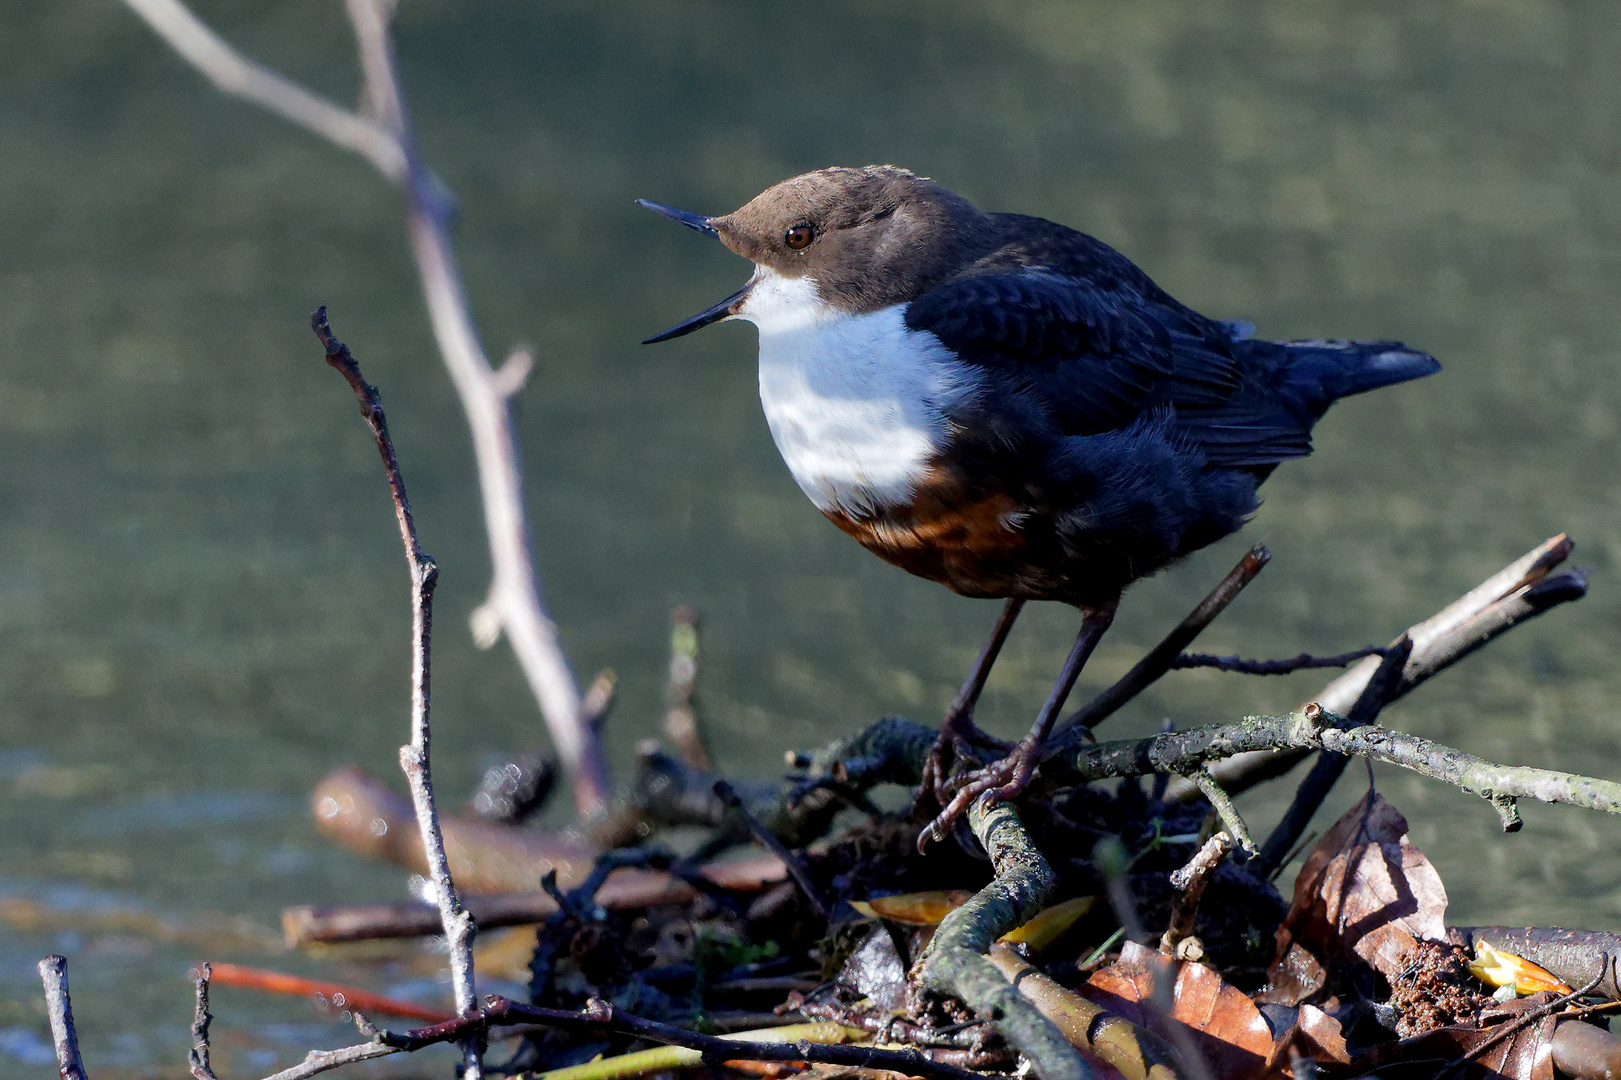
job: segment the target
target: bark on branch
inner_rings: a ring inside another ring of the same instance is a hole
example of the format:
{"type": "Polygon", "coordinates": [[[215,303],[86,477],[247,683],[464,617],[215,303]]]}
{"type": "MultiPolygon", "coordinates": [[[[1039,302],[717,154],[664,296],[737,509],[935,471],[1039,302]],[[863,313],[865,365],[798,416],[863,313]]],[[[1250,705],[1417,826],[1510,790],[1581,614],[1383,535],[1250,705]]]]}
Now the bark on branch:
{"type": "Polygon", "coordinates": [[[43,983],[49,1021],[61,1080],[86,1080],[75,1028],[69,991],[65,957],[52,954],[39,962],[38,969],[43,983]]]}
{"type": "Polygon", "coordinates": [[[1348,721],[1312,704],[1291,715],[1250,717],[1240,722],[1165,733],[1144,739],[1107,742],[1080,750],[1066,760],[1049,763],[1066,771],[1065,779],[1078,782],[1155,773],[1193,776],[1209,763],[1245,753],[1322,750],[1386,761],[1483,797],[1500,810],[1506,832],[1519,827],[1511,812],[1513,801],[1520,798],[1578,806],[1621,815],[1621,783],[1581,775],[1522,766],[1501,765],[1427,739],[1374,725],[1350,726],[1348,721]]]}
{"type": "MultiPolygon", "coordinates": [[[[433,560],[421,547],[377,388],[367,383],[349,349],[331,333],[323,306],[312,317],[312,327],[324,346],[328,363],[343,375],[359,401],[362,415],[370,428],[385,467],[412,584],[411,742],[400,749],[401,766],[408,780],[430,878],[448,946],[454,998],[458,1012],[465,1015],[476,1009],[472,944],[475,926],[458,898],[450,872],[432,788],[430,764],[431,647],[432,603],[439,570],[433,560]]],[[[471,1080],[482,1077],[482,1039],[477,1035],[463,1042],[465,1075],[471,1080]]]]}
{"type": "Polygon", "coordinates": [[[1096,1075],[1070,1044],[1061,1031],[1013,987],[987,954],[995,941],[1042,910],[1057,880],[1045,858],[1030,840],[1015,810],[1007,804],[976,801],[968,812],[968,823],[993,862],[996,878],[969,901],[946,916],[915,966],[922,987],[958,998],[996,1028],[1028,1060],[1041,1080],[1089,1080],[1096,1075]]]}

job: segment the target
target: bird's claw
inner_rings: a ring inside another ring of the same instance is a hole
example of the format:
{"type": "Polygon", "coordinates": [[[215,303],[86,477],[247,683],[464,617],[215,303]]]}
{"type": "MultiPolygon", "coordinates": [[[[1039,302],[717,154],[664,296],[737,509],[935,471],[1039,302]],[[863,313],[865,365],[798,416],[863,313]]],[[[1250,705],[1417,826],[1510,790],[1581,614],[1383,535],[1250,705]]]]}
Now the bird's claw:
{"type": "Polygon", "coordinates": [[[1009,801],[1020,796],[1033,778],[1040,755],[1040,746],[1022,741],[1003,758],[947,782],[937,781],[937,786],[946,788],[949,799],[937,794],[937,800],[944,808],[919,834],[918,845],[920,852],[930,840],[942,841],[956,821],[962,817],[978,799],[990,803],[1009,801]]]}

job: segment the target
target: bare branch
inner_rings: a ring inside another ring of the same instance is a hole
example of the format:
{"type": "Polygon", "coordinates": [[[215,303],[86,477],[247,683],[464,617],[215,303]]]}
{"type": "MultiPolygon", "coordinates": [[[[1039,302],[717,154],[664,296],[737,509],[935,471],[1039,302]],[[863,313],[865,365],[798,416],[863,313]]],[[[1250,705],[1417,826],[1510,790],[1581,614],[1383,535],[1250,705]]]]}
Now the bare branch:
{"type": "Polygon", "coordinates": [[[311,1050],[301,1063],[266,1077],[265,1080],[301,1080],[345,1065],[400,1053],[402,1049],[379,1042],[371,1042],[327,1051],[311,1050]]]}
{"type": "Polygon", "coordinates": [[[67,976],[65,958],[59,955],[49,955],[38,963],[38,970],[43,982],[49,1019],[61,1080],[86,1080],[74,1023],[67,976]]]}
{"type": "MultiPolygon", "coordinates": [[[[371,429],[385,467],[412,582],[412,661],[411,742],[400,750],[401,765],[411,789],[417,821],[449,951],[454,997],[458,1012],[464,1015],[476,1011],[472,943],[475,927],[454,890],[433,793],[429,760],[430,740],[432,599],[438,576],[437,566],[419,542],[403,479],[387,427],[386,417],[376,388],[367,383],[348,348],[331,333],[323,306],[312,318],[312,326],[326,350],[327,362],[345,377],[360,403],[362,415],[371,429]]],[[[480,1038],[474,1036],[463,1043],[467,1078],[478,1080],[482,1074],[480,1038]]]]}
{"type": "MultiPolygon", "coordinates": [[[[1574,545],[1566,534],[1549,539],[1428,619],[1409,628],[1404,635],[1412,640],[1412,651],[1389,701],[1394,701],[1501,634],[1559,604],[1581,597],[1586,585],[1580,571],[1549,574],[1570,555],[1574,545]]],[[[1213,777],[1232,795],[1288,771],[1305,756],[1305,751],[1268,751],[1231,757],[1212,768],[1213,777]]],[[[1348,714],[1382,664],[1381,658],[1370,656],[1328,684],[1313,700],[1330,714],[1348,714]]],[[[1172,781],[1166,796],[1175,799],[1193,798],[1198,788],[1180,778],[1172,781]]]]}
{"type": "Polygon", "coordinates": [[[355,30],[371,118],[347,112],[236,53],[177,0],[126,0],[171,46],[225,92],[250,100],[368,158],[386,178],[402,186],[407,197],[409,235],[435,337],[467,416],[475,450],[493,571],[489,600],[475,614],[473,634],[480,643],[492,643],[505,634],[536,699],[562,761],[573,777],[576,808],[583,817],[599,817],[611,803],[611,789],[605,755],[593,729],[581,719],[580,693],[544,604],[535,571],[523,490],[521,459],[508,404],[514,377],[493,370],[473,324],[448,229],[452,201],[443,184],[420,161],[404,104],[389,32],[392,5],[384,0],[348,0],[348,11],[355,30]]]}
{"type": "Polygon", "coordinates": [[[332,103],[279,74],[242,56],[192,13],[180,0],[125,0],[128,5],[179,54],[224,93],[250,101],[367,159],[388,179],[399,184],[406,179],[406,158],[399,141],[381,125],[332,103]]]}

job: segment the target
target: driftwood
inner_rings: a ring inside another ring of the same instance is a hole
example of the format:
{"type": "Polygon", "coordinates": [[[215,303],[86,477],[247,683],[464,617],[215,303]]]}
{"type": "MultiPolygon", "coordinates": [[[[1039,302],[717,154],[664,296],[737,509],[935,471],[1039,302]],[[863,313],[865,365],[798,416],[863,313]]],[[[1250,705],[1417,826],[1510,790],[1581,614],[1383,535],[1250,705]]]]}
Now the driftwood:
{"type": "MultiPolygon", "coordinates": [[[[435,909],[422,903],[325,906],[298,905],[286,908],[281,915],[284,935],[289,947],[380,939],[431,936],[441,931],[435,909]]],[[[595,902],[608,911],[633,910],[689,903],[699,891],[687,880],[665,871],[623,867],[613,870],[595,893],[595,902]]],[[[559,911],[557,901],[545,891],[466,895],[462,901],[480,930],[542,923],[559,911]]],[[[759,892],[783,880],[786,870],[774,856],[763,855],[704,864],[694,873],[718,889],[742,892],[759,892]]],[[[583,879],[564,880],[559,873],[558,884],[565,888],[583,879]]]]}

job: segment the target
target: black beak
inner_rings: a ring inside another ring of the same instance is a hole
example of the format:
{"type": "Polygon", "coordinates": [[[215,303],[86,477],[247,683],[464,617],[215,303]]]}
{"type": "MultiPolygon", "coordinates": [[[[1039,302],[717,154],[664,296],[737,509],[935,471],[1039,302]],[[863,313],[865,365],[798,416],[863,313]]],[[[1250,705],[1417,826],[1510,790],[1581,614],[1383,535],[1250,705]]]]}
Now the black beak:
{"type": "Polygon", "coordinates": [[[690,333],[716,322],[721,321],[735,314],[734,308],[746,297],[753,283],[750,284],[708,309],[663,332],[643,341],[645,345],[670,340],[690,333]]]}
{"type": "MultiPolygon", "coordinates": [[[[734,315],[734,308],[747,296],[749,285],[704,311],[661,333],[645,340],[643,344],[657,343],[677,338],[734,315]]],[[[712,236],[718,236],[718,232],[709,218],[645,199],[637,199],[638,204],[672,219],[696,231],[712,236]]]]}
{"type": "Polygon", "coordinates": [[[679,222],[694,230],[713,236],[718,236],[717,231],[709,218],[646,199],[636,199],[638,204],[679,222]]]}

